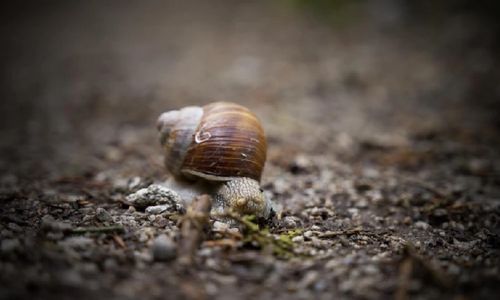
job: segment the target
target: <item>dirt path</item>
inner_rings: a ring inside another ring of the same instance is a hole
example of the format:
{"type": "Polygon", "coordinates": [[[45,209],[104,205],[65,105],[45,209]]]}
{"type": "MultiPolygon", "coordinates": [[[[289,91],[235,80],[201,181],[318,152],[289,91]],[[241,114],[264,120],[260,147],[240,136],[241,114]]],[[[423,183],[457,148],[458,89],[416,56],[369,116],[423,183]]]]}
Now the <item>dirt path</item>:
{"type": "Polygon", "coordinates": [[[500,143],[496,104],[499,98],[494,32],[486,19],[462,11],[430,17],[425,7],[410,7],[402,1],[362,1],[356,5],[309,7],[299,0],[253,3],[226,1],[197,5],[185,2],[164,4],[65,4],[13,8],[4,19],[1,31],[4,42],[2,81],[3,91],[0,152],[0,298],[101,299],[217,298],[226,299],[329,299],[333,298],[376,299],[391,297],[398,299],[490,299],[499,293],[500,143]],[[126,196],[140,189],[167,179],[154,126],[157,116],[165,110],[226,99],[248,106],[261,118],[269,139],[268,159],[262,182],[264,190],[280,207],[279,217],[260,230],[248,225],[238,233],[209,229],[191,267],[180,264],[175,257],[182,211],[155,214],[126,204],[126,196]]]}

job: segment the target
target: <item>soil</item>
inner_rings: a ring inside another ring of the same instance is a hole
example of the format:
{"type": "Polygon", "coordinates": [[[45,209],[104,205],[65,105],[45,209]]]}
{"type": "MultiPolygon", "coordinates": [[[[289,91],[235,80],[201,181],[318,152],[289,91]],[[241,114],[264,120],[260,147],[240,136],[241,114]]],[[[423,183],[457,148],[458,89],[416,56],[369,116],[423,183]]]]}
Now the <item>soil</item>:
{"type": "Polygon", "coordinates": [[[0,161],[0,299],[210,299],[335,299],[494,299],[500,292],[499,256],[500,234],[500,124],[496,111],[499,98],[498,28],[487,0],[470,7],[458,0],[433,7],[389,0],[383,1],[318,1],[316,6],[303,1],[240,1],[140,3],[108,2],[21,4],[2,13],[2,81],[0,161]],[[268,138],[268,156],[261,187],[279,208],[275,218],[259,226],[250,219],[244,219],[238,231],[212,220],[203,228],[197,226],[202,241],[189,264],[181,263],[176,252],[183,238],[180,227],[186,219],[185,209],[145,209],[127,203],[127,195],[168,179],[154,123],[161,112],[189,105],[202,105],[219,99],[244,104],[260,117],[268,138]]]}

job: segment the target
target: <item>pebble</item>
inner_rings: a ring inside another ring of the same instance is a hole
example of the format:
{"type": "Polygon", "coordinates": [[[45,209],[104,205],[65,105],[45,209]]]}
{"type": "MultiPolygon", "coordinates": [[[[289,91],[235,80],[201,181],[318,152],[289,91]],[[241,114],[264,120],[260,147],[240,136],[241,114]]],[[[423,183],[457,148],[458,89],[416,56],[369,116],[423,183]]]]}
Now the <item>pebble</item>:
{"type": "Polygon", "coordinates": [[[368,201],[366,199],[362,198],[363,199],[358,200],[355,204],[356,207],[361,208],[366,208],[368,205],[368,201]]]}
{"type": "Polygon", "coordinates": [[[141,178],[137,176],[132,178],[128,181],[128,187],[131,191],[132,190],[140,186],[141,182],[141,178]]]}
{"type": "Polygon", "coordinates": [[[151,227],[144,227],[138,232],[137,232],[139,236],[138,238],[140,242],[146,242],[150,240],[154,236],[155,232],[153,228],[151,227]]]}
{"type": "Polygon", "coordinates": [[[104,222],[111,222],[112,220],[112,218],[108,211],[101,207],[98,207],[96,211],[96,215],[95,216],[99,221],[104,222]]]}
{"type": "Polygon", "coordinates": [[[362,171],[363,176],[369,178],[376,178],[380,177],[380,173],[377,169],[373,168],[364,168],[362,171]]]}
{"type": "Polygon", "coordinates": [[[303,243],[304,241],[304,237],[302,236],[296,236],[292,238],[292,242],[297,243],[303,243]]]}
{"type": "Polygon", "coordinates": [[[325,268],[329,270],[334,270],[339,268],[342,264],[342,262],[338,259],[332,259],[325,263],[325,268]]]}
{"type": "Polygon", "coordinates": [[[136,268],[140,270],[145,268],[148,266],[145,264],[152,262],[153,258],[151,249],[142,249],[139,251],[134,251],[133,253],[135,260],[136,264],[136,268]]]}
{"type": "Polygon", "coordinates": [[[378,190],[371,190],[367,192],[366,195],[371,201],[372,202],[376,204],[376,203],[380,203],[383,199],[383,197],[382,193],[378,190]]]}
{"type": "Polygon", "coordinates": [[[364,272],[367,274],[371,275],[375,275],[375,274],[379,273],[379,269],[376,266],[372,265],[366,265],[364,268],[364,272]]]}
{"type": "Polygon", "coordinates": [[[164,204],[166,205],[160,205],[150,206],[145,209],[145,212],[151,214],[160,214],[166,211],[168,211],[172,209],[172,206],[168,204],[164,204]]]}
{"type": "Polygon", "coordinates": [[[456,240],[458,239],[453,238],[453,242],[454,246],[455,246],[460,249],[464,251],[466,251],[471,249],[479,242],[475,240],[468,242],[463,242],[456,240]]]}
{"type": "Polygon", "coordinates": [[[311,230],[316,231],[318,231],[322,229],[318,226],[317,225],[313,225],[312,227],[311,225],[311,230]]]}
{"type": "Polygon", "coordinates": [[[77,194],[69,194],[64,196],[64,201],[67,202],[73,203],[78,201],[85,200],[85,196],[77,194]]]}
{"type": "Polygon", "coordinates": [[[418,228],[423,230],[427,230],[430,226],[428,223],[421,221],[417,221],[415,224],[416,228],[418,228]]]}
{"type": "Polygon", "coordinates": [[[355,208],[350,208],[346,210],[353,216],[355,216],[359,214],[359,209],[355,208]]]}
{"type": "Polygon", "coordinates": [[[433,211],[433,215],[439,217],[445,216],[449,213],[444,209],[440,208],[441,209],[436,209],[433,211]]]}
{"type": "Polygon", "coordinates": [[[296,228],[297,226],[296,217],[290,216],[286,216],[288,217],[283,218],[283,223],[284,227],[289,228],[296,228]]]}
{"type": "Polygon", "coordinates": [[[274,189],[276,193],[281,194],[285,193],[286,191],[290,190],[290,187],[288,183],[285,179],[281,178],[277,178],[273,183],[274,189]]]}
{"type": "Polygon", "coordinates": [[[315,237],[311,237],[311,239],[313,247],[320,249],[324,249],[328,247],[328,242],[320,240],[320,239],[315,237]]]}
{"type": "Polygon", "coordinates": [[[149,187],[141,189],[134,193],[130,194],[126,197],[127,201],[131,202],[133,206],[144,208],[150,206],[158,205],[163,204],[169,204],[176,208],[177,210],[182,209],[182,201],[178,193],[168,188],[155,184],[151,184],[149,187]]]}
{"type": "Polygon", "coordinates": [[[155,261],[168,261],[174,259],[176,256],[176,245],[174,241],[170,238],[164,234],[160,234],[154,241],[152,247],[152,254],[155,261]]]}
{"type": "Polygon", "coordinates": [[[310,238],[312,237],[314,233],[313,232],[309,230],[309,231],[304,232],[303,236],[306,238],[310,238]]]}
{"type": "Polygon", "coordinates": [[[420,241],[416,241],[414,244],[414,245],[416,249],[420,249],[422,245],[420,241]]]}
{"type": "Polygon", "coordinates": [[[290,172],[293,174],[297,174],[305,172],[312,164],[312,163],[308,156],[304,155],[297,155],[297,157],[295,158],[290,166],[290,172]]]}
{"type": "Polygon", "coordinates": [[[217,221],[216,220],[213,224],[213,230],[216,231],[220,231],[222,232],[228,230],[230,228],[229,224],[223,222],[217,221]]]}
{"type": "Polygon", "coordinates": [[[128,184],[129,180],[125,178],[118,178],[113,181],[113,187],[117,190],[123,191],[128,189],[128,184]]]}

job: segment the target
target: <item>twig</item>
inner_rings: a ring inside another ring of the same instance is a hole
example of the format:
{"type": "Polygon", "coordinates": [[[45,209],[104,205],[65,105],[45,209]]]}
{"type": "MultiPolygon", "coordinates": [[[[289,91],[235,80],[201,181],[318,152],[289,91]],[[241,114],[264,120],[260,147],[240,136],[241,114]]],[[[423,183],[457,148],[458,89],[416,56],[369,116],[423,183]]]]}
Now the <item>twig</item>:
{"type": "Polygon", "coordinates": [[[398,288],[395,294],[395,300],[404,300],[408,299],[408,289],[410,284],[412,272],[413,272],[413,259],[410,257],[412,256],[408,256],[404,258],[399,267],[399,277],[398,288]]]}
{"type": "Polygon", "coordinates": [[[113,235],[113,239],[118,246],[123,249],[127,248],[125,243],[121,237],[117,235],[113,235]]]}
{"type": "Polygon", "coordinates": [[[116,226],[100,227],[81,227],[70,229],[69,232],[75,234],[81,234],[90,232],[91,233],[120,233],[124,232],[124,227],[120,225],[114,225],[116,226]]]}
{"type": "Polygon", "coordinates": [[[131,206],[135,207],[132,202],[128,201],[124,198],[119,198],[114,201],[117,202],[121,204],[122,205],[127,206],[131,206]]]}
{"type": "Polygon", "coordinates": [[[199,246],[202,242],[204,238],[205,229],[209,223],[209,218],[212,202],[211,196],[206,195],[201,195],[194,199],[190,207],[188,207],[186,214],[182,219],[180,225],[180,238],[178,250],[178,260],[181,265],[191,265],[193,262],[195,254],[199,246]]]}

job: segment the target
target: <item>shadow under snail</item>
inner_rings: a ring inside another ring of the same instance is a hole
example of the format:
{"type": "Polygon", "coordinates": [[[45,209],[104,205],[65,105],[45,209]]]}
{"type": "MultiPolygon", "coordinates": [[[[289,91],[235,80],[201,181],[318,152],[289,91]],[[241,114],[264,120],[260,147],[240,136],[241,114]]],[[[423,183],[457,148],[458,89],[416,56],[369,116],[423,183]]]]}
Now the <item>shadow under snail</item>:
{"type": "Polygon", "coordinates": [[[261,218],[269,218],[273,211],[271,203],[265,196],[260,186],[260,181],[266,158],[267,146],[265,135],[259,120],[251,111],[240,105],[227,102],[215,102],[202,107],[191,106],[176,110],[165,112],[158,118],[157,127],[165,157],[165,165],[167,169],[173,176],[169,186],[180,192],[182,199],[189,202],[194,196],[205,193],[211,194],[214,200],[213,207],[213,212],[223,214],[229,210],[240,214],[253,214],[261,218]]]}

